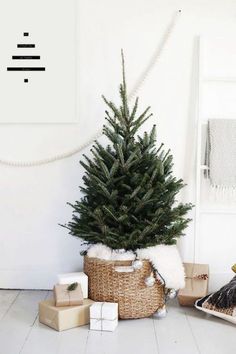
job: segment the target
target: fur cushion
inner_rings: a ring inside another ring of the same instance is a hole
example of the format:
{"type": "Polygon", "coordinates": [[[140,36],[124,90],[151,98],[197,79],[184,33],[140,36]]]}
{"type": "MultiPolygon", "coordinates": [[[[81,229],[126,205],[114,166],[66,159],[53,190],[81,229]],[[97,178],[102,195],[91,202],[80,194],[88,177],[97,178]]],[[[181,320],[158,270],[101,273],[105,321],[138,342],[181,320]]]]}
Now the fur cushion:
{"type": "Polygon", "coordinates": [[[93,258],[98,258],[106,260],[110,260],[111,258],[112,250],[108,247],[100,243],[92,245],[91,245],[87,251],[87,256],[93,258]]]}
{"type": "MultiPolygon", "coordinates": [[[[142,249],[138,249],[136,252],[139,259],[147,259],[151,262],[154,267],[165,281],[165,286],[168,288],[177,290],[185,286],[185,277],[184,268],[177,247],[174,245],[159,245],[155,246],[142,249]]],[[[136,256],[134,252],[130,251],[120,250],[113,250],[106,246],[102,244],[95,244],[90,246],[87,252],[88,257],[93,257],[102,259],[107,260],[134,260],[136,256]]]]}
{"type": "Polygon", "coordinates": [[[178,290],[185,287],[185,273],[183,264],[178,250],[176,245],[159,245],[155,246],[142,249],[138,249],[137,252],[138,257],[142,259],[149,259],[150,261],[165,281],[165,286],[168,288],[178,290]]]}
{"type": "Polygon", "coordinates": [[[122,249],[118,250],[113,250],[105,245],[99,243],[97,244],[91,245],[87,251],[87,256],[101,259],[106,260],[114,260],[116,261],[121,260],[119,261],[126,260],[133,260],[135,259],[135,255],[134,253],[130,251],[126,251],[122,249]]]}

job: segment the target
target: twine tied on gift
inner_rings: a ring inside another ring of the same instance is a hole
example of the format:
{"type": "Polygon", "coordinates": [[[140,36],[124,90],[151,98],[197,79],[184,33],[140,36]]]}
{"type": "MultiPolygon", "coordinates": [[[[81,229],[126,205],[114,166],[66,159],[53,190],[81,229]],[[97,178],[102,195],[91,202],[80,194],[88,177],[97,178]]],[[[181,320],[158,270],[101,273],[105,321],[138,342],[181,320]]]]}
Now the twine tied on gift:
{"type": "Polygon", "coordinates": [[[90,320],[96,320],[96,322],[101,322],[101,331],[103,331],[103,321],[113,321],[118,319],[118,318],[116,315],[115,318],[111,319],[105,318],[103,316],[103,307],[106,303],[107,302],[103,302],[101,303],[100,312],[100,318],[90,318],[90,320]]]}
{"type": "Polygon", "coordinates": [[[198,274],[200,275],[195,275],[195,276],[191,278],[193,279],[204,280],[208,279],[208,274],[198,274]]]}
{"type": "Polygon", "coordinates": [[[204,273],[195,275],[192,274],[191,276],[187,276],[185,277],[186,279],[197,280],[204,280],[208,279],[208,274],[204,273]]]}
{"type": "Polygon", "coordinates": [[[208,274],[205,273],[199,274],[194,275],[193,272],[194,274],[194,266],[193,264],[191,272],[191,276],[186,276],[185,279],[190,279],[191,281],[191,287],[193,291],[193,281],[196,280],[207,280],[208,278],[208,274]]]}
{"type": "Polygon", "coordinates": [[[68,286],[66,290],[66,293],[68,296],[69,305],[67,306],[71,306],[71,301],[70,292],[76,290],[78,286],[78,282],[75,282],[69,285],[68,286]]]}

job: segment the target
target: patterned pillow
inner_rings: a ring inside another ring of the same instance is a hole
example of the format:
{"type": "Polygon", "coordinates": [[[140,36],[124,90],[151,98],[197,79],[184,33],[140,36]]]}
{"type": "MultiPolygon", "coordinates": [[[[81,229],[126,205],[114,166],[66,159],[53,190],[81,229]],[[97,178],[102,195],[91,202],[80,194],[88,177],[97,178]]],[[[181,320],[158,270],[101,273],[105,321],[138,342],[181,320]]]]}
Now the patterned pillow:
{"type": "Polygon", "coordinates": [[[220,318],[228,321],[234,324],[236,324],[236,307],[223,308],[219,308],[214,305],[210,304],[208,301],[211,296],[212,295],[207,295],[207,296],[195,302],[195,306],[197,309],[202,311],[208,314],[210,314],[220,318]]]}

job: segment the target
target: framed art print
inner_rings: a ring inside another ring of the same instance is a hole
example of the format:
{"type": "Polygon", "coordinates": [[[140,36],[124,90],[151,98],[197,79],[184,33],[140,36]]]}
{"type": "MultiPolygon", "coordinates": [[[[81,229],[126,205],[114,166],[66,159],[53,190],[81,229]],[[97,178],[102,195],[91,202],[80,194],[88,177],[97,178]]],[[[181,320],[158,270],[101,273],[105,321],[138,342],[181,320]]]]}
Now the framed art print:
{"type": "Polygon", "coordinates": [[[76,5],[75,0],[0,0],[0,44],[1,48],[0,63],[0,123],[71,123],[76,121],[76,5]]]}

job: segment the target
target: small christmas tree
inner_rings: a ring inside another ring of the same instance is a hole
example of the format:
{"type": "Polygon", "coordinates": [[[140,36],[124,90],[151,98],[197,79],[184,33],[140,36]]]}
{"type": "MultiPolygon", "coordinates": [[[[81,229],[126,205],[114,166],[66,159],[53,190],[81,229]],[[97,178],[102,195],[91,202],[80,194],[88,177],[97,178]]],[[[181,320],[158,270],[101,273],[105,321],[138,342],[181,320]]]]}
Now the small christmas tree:
{"type": "Polygon", "coordinates": [[[149,113],[149,106],[141,115],[137,115],[138,97],[135,102],[134,107],[130,110],[128,104],[124,65],[124,59],[122,53],[123,81],[120,87],[121,106],[119,108],[113,103],[102,97],[110,110],[105,112],[108,124],[103,126],[103,132],[111,143],[104,148],[97,140],[91,150],[93,158],[83,155],[85,160],[80,162],[86,171],[83,180],[85,185],[79,188],[84,195],[82,199],[74,204],[70,204],[73,208],[73,214],[72,221],[65,226],[70,230],[70,234],[85,240],[85,243],[92,244],[101,243],[115,249],[134,250],[160,244],[172,245],[176,243],[176,239],[182,235],[190,219],[185,218],[186,213],[192,208],[192,204],[176,204],[176,195],[184,186],[183,181],[172,176],[172,156],[169,150],[165,153],[162,144],[156,149],[156,129],[154,125],[149,135],[146,131],[142,137],[137,135],[139,128],[153,115],[149,113]]]}

